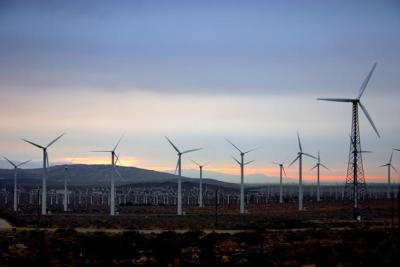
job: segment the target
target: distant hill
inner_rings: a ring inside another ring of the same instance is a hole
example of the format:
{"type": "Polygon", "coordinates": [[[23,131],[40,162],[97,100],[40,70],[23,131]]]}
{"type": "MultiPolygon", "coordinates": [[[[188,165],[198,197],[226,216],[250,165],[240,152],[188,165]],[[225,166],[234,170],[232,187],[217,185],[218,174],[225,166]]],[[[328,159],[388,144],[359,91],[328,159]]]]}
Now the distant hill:
{"type": "MultiPolygon", "coordinates": [[[[110,181],[110,166],[100,165],[75,164],[71,165],[59,165],[53,166],[48,169],[48,178],[47,182],[49,186],[54,185],[60,186],[64,183],[65,167],[68,167],[70,175],[68,183],[74,186],[80,186],[89,185],[93,186],[108,185],[110,181]]],[[[115,173],[116,184],[151,183],[177,182],[178,177],[176,175],[168,173],[132,167],[117,166],[117,170],[121,174],[122,179],[115,173]]],[[[41,185],[42,169],[40,168],[36,168],[32,169],[20,169],[18,175],[19,184],[24,185],[41,185]]],[[[10,184],[11,186],[15,172],[11,169],[0,169],[0,182],[10,184]]],[[[235,188],[239,185],[233,183],[223,182],[212,179],[206,179],[205,177],[204,182],[208,184],[217,185],[227,187],[235,188]]],[[[194,178],[183,177],[183,181],[198,182],[198,179],[194,178]]]]}

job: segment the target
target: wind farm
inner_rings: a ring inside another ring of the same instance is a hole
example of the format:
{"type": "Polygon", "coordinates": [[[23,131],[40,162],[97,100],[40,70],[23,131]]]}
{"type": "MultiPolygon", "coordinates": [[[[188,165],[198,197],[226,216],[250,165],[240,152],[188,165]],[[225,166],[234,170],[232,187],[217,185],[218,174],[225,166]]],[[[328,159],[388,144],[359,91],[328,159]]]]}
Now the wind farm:
{"type": "Polygon", "coordinates": [[[132,1],[54,1],[38,0],[34,3],[16,0],[0,2],[0,127],[0,266],[280,266],[399,266],[400,189],[399,104],[400,34],[399,5],[393,1],[293,1],[132,1]]]}
{"type": "MultiPolygon", "coordinates": [[[[13,167],[13,173],[0,169],[0,215],[15,227],[0,226],[0,234],[13,229],[19,233],[23,231],[34,232],[40,229],[47,232],[48,238],[56,238],[58,232],[70,229],[76,247],[80,246],[75,237],[92,233],[113,233],[116,243],[119,236],[133,231],[144,237],[157,240],[166,233],[172,232],[186,238],[195,229],[201,233],[191,242],[197,242],[214,234],[221,235],[230,244],[227,248],[220,242],[217,251],[222,251],[233,246],[238,238],[245,233],[254,239],[261,232],[263,237],[268,231],[283,231],[279,238],[289,240],[293,228],[302,230],[305,235],[311,235],[309,227],[323,227],[329,229],[329,233],[348,242],[341,229],[350,229],[368,235],[369,231],[359,230],[359,224],[372,224],[385,234],[390,229],[398,229],[394,217],[398,218],[397,208],[400,190],[397,183],[391,178],[391,170],[397,171],[393,162],[394,153],[399,150],[393,148],[388,163],[378,166],[387,168],[387,183],[368,183],[368,189],[359,194],[360,181],[354,182],[352,173],[356,172],[359,180],[360,167],[365,181],[362,163],[351,165],[352,184],[347,178],[340,183],[327,182],[321,169],[331,172],[322,160],[319,151],[316,157],[304,151],[299,133],[297,133],[298,154],[287,167],[284,162],[273,162],[279,169],[278,175],[268,180],[266,175],[260,177],[266,181],[260,183],[248,182],[250,175],[245,176],[245,168],[256,160],[265,162],[264,157],[268,152],[258,147],[243,151],[229,139],[224,140],[240,154],[240,160],[233,156],[232,170],[241,179],[225,181],[218,179],[218,173],[210,173],[204,168],[208,163],[201,164],[191,159],[197,169],[197,175],[184,176],[182,171],[185,165],[189,175],[192,168],[183,164],[183,155],[199,151],[208,151],[208,147],[180,150],[171,139],[165,136],[167,142],[177,154],[177,162],[173,170],[163,172],[124,165],[116,149],[124,149],[121,140],[130,136],[121,136],[112,150],[92,150],[93,154],[111,153],[111,161],[105,164],[87,164],[75,163],[49,165],[48,148],[65,135],[60,135],[46,146],[42,146],[25,139],[23,141],[41,149],[43,153],[43,168],[18,168],[23,165],[28,165],[32,161],[24,161],[17,164],[5,157],[5,161],[13,167]],[[316,160],[315,164],[308,172],[304,170],[304,156],[316,160]],[[244,157],[252,152],[258,154],[247,162],[244,157]],[[316,179],[304,178],[304,172],[310,176],[316,170],[316,179]],[[345,195],[350,182],[353,194],[345,195]],[[298,173],[291,167],[298,161],[298,173]],[[117,184],[115,174],[121,179],[117,184]],[[17,186],[17,170],[20,175],[17,186]]],[[[353,134],[360,129],[352,124],[353,133],[350,137],[350,162],[369,151],[361,149],[358,134],[353,134]]],[[[227,253],[229,260],[238,262],[254,249],[249,248],[238,254],[227,253]]],[[[301,263],[304,252],[296,252],[297,261],[301,263]]],[[[163,261],[162,255],[156,252],[154,261],[163,261]]],[[[215,260],[221,264],[226,258],[217,256],[215,260]]],[[[181,254],[174,252],[175,259],[184,259],[181,254]]],[[[143,261],[146,253],[136,254],[143,261]]],[[[279,257],[273,261],[282,262],[283,258],[279,257]]],[[[104,257],[97,254],[92,260],[104,257]]],[[[99,242],[92,247],[103,246],[99,242]]],[[[193,250],[190,257],[197,254],[193,250]]],[[[230,150],[225,154],[229,158],[230,150]]],[[[220,138],[219,143],[226,143],[220,138]]]]}

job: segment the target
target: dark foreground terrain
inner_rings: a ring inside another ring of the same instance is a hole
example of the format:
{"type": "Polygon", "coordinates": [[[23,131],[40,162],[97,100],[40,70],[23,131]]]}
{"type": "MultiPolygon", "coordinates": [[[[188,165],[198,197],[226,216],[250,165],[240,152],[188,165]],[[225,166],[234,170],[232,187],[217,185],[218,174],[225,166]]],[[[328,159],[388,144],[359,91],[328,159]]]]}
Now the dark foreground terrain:
{"type": "Polygon", "coordinates": [[[322,227],[318,229],[311,229],[307,228],[294,230],[283,229],[279,230],[262,230],[232,234],[224,233],[213,233],[205,234],[199,231],[190,231],[185,233],[165,232],[157,234],[144,234],[134,231],[126,231],[119,233],[90,232],[86,233],[77,232],[73,229],[59,229],[53,232],[41,230],[0,232],[0,266],[300,266],[304,265],[315,266],[399,266],[399,255],[398,230],[393,231],[389,228],[379,228],[361,223],[348,228],[336,228],[322,227]]]}
{"type": "Polygon", "coordinates": [[[238,216],[236,207],[220,207],[217,224],[215,226],[215,208],[209,207],[202,210],[186,207],[187,215],[180,217],[173,215],[174,207],[123,207],[119,216],[111,217],[103,213],[69,214],[54,214],[50,216],[37,217],[32,214],[16,214],[3,211],[1,215],[13,224],[14,228],[0,231],[0,266],[399,266],[399,247],[398,208],[391,201],[370,201],[362,221],[354,221],[346,205],[330,203],[309,204],[306,212],[297,212],[294,205],[249,206],[249,214],[238,216]],[[392,225],[392,210],[394,219],[392,225]]]}
{"type": "MultiPolygon", "coordinates": [[[[353,220],[352,206],[345,202],[335,202],[307,203],[305,211],[299,212],[295,202],[281,204],[273,203],[247,206],[248,214],[239,216],[239,205],[219,206],[216,211],[215,206],[208,206],[201,208],[192,206],[184,207],[185,216],[176,216],[176,207],[172,206],[119,206],[120,214],[112,217],[108,215],[108,209],[104,206],[101,210],[97,207],[65,213],[60,210],[53,210],[51,216],[39,216],[37,211],[12,213],[7,211],[0,211],[0,217],[6,219],[16,227],[40,227],[44,228],[53,227],[59,228],[72,227],[81,227],[99,229],[105,228],[138,230],[145,229],[193,229],[197,230],[217,228],[222,229],[249,229],[253,230],[257,228],[295,228],[308,225],[312,227],[314,222],[327,222],[341,225],[353,220]]],[[[363,221],[373,221],[381,223],[390,223],[392,216],[398,219],[398,208],[397,201],[383,200],[375,200],[365,203],[361,213],[363,221]]]]}

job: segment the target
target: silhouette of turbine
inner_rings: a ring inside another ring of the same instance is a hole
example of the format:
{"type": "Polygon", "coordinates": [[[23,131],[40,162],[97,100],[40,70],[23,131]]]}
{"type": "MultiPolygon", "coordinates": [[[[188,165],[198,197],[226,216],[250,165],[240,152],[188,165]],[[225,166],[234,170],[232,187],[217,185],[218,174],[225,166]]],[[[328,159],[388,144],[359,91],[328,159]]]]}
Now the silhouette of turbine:
{"type": "Polygon", "coordinates": [[[353,203],[353,212],[356,219],[359,215],[359,202],[366,190],[364,172],[361,151],[361,147],[359,123],[358,108],[359,106],[362,110],[378,137],[380,137],[379,133],[372,119],[367,110],[360,100],[364,92],[375,69],[377,64],[375,63],[362,84],[359,90],[357,98],[318,98],[318,100],[327,101],[352,103],[352,116],[351,135],[350,148],[345,190],[347,196],[353,203]]]}

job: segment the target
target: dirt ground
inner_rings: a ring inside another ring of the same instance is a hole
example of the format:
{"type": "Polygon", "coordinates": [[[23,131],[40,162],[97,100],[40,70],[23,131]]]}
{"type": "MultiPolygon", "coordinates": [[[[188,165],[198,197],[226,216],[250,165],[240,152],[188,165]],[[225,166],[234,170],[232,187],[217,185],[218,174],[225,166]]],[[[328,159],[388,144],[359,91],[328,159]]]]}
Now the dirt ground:
{"type": "MultiPolygon", "coordinates": [[[[318,223],[324,222],[341,226],[354,221],[353,211],[349,204],[340,202],[323,202],[319,203],[307,203],[305,211],[298,212],[295,203],[288,203],[282,204],[274,203],[267,205],[252,205],[247,207],[248,213],[240,216],[237,206],[219,206],[217,210],[214,205],[202,208],[194,207],[184,207],[185,216],[175,216],[175,207],[169,206],[119,206],[120,215],[114,216],[108,215],[107,210],[97,211],[89,210],[85,212],[71,213],[54,212],[48,216],[40,216],[34,213],[13,213],[3,212],[0,217],[5,218],[15,226],[50,227],[56,227],[60,228],[71,227],[126,229],[195,229],[199,230],[206,229],[235,229],[282,228],[313,227],[318,223]]],[[[394,222],[398,217],[398,209],[397,202],[393,203],[393,210],[391,200],[380,200],[367,202],[360,211],[362,221],[384,224],[390,224],[393,216],[394,222]]]]}
{"type": "Polygon", "coordinates": [[[48,216],[36,216],[38,214],[2,212],[0,216],[10,221],[14,227],[0,230],[0,266],[399,266],[399,247],[398,206],[387,200],[366,202],[361,212],[362,221],[354,221],[351,206],[345,203],[324,202],[320,203],[308,203],[304,212],[297,212],[295,203],[248,206],[248,214],[239,215],[237,206],[218,207],[217,218],[214,205],[200,209],[196,207],[185,207],[186,216],[175,216],[175,207],[128,206],[120,207],[120,214],[112,217],[107,214],[107,210],[94,210],[74,214],[54,213],[48,216]]]}

